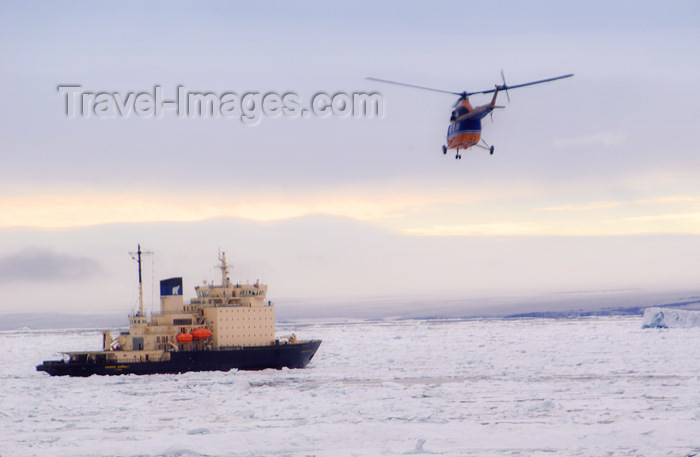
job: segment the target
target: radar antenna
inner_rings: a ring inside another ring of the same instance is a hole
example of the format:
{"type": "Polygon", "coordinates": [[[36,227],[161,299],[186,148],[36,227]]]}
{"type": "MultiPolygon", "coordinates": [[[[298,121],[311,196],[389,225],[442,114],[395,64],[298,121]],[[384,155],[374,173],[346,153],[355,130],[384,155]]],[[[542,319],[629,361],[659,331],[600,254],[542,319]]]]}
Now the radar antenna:
{"type": "Polygon", "coordinates": [[[222,273],[222,281],[221,283],[222,287],[228,287],[229,283],[229,268],[233,268],[233,265],[227,263],[226,256],[225,252],[219,251],[219,259],[221,264],[215,267],[221,269],[222,273]]]}

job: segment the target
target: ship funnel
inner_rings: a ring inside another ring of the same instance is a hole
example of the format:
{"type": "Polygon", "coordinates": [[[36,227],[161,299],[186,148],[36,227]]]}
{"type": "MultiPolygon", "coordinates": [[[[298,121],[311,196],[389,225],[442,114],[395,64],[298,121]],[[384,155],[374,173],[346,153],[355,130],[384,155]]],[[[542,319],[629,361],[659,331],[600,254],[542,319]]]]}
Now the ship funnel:
{"type": "Polygon", "coordinates": [[[182,312],[184,305],[183,301],[182,282],[182,277],[176,277],[165,279],[160,281],[161,309],[161,313],[173,313],[182,312]]]}

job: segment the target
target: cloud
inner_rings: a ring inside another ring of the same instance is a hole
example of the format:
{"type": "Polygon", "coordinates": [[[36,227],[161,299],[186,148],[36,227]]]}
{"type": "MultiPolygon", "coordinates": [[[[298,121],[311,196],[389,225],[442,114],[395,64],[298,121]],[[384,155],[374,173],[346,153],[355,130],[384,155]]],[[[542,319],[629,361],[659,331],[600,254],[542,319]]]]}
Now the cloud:
{"type": "Polygon", "coordinates": [[[277,189],[255,189],[251,191],[238,192],[235,198],[204,193],[171,193],[89,192],[42,193],[26,196],[0,197],[0,227],[30,227],[50,229],[92,226],[117,223],[188,222],[225,217],[233,217],[264,222],[296,218],[312,214],[340,216],[366,221],[399,217],[406,213],[449,201],[453,203],[464,203],[496,198],[485,191],[465,193],[455,198],[445,187],[435,186],[428,190],[424,188],[414,189],[400,185],[389,195],[383,195],[374,188],[357,187],[318,191],[293,191],[277,189]]]}
{"type": "Polygon", "coordinates": [[[536,234],[547,228],[533,224],[505,223],[484,223],[482,224],[466,224],[444,225],[438,225],[426,228],[418,228],[406,229],[402,231],[404,234],[423,236],[503,236],[526,235],[536,234]]]}
{"type": "Polygon", "coordinates": [[[675,195],[669,196],[633,200],[629,201],[602,201],[592,202],[580,205],[568,204],[544,207],[538,207],[534,209],[537,211],[583,211],[618,208],[623,206],[632,205],[644,206],[647,205],[667,205],[695,203],[700,202],[700,196],[690,195],[675,195]]]}
{"type": "Polygon", "coordinates": [[[692,213],[672,213],[651,215],[639,216],[635,216],[623,218],[625,220],[639,222],[673,221],[679,221],[700,222],[700,212],[696,212],[692,213]]]}
{"type": "Polygon", "coordinates": [[[662,197],[656,198],[635,200],[634,203],[640,205],[672,204],[679,203],[691,203],[700,202],[700,196],[682,195],[678,195],[674,196],[662,197]]]}
{"type": "Polygon", "coordinates": [[[591,134],[574,137],[554,139],[552,142],[552,146],[556,149],[566,149],[584,147],[608,147],[617,146],[623,144],[625,141],[624,135],[619,133],[603,132],[599,132],[591,134]]]}
{"type": "Polygon", "coordinates": [[[608,201],[604,201],[602,202],[594,202],[583,205],[562,205],[556,206],[535,208],[536,211],[585,211],[616,208],[624,204],[620,202],[608,201]]]}
{"type": "Polygon", "coordinates": [[[99,263],[90,258],[56,253],[44,248],[29,247],[17,253],[0,257],[0,282],[23,281],[38,281],[43,282],[48,281],[75,280],[87,278],[101,271],[99,263]]]}

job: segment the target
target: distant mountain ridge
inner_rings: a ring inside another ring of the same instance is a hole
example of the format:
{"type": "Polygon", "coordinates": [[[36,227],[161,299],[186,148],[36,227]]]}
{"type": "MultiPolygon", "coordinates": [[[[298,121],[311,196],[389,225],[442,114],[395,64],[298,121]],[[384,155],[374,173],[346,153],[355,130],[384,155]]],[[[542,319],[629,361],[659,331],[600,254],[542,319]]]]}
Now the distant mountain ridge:
{"type": "MultiPolygon", "coordinates": [[[[425,301],[417,302],[395,298],[377,306],[376,303],[382,301],[370,299],[351,301],[343,305],[332,305],[308,304],[298,307],[290,303],[283,304],[281,313],[278,313],[278,322],[296,321],[347,319],[377,320],[390,319],[465,319],[488,318],[506,319],[539,318],[560,319],[601,316],[642,316],[647,308],[654,307],[687,310],[700,310],[700,297],[689,297],[674,301],[638,298],[641,304],[636,306],[598,306],[596,301],[581,301],[582,306],[557,309],[555,304],[541,302],[535,305],[529,300],[530,306],[541,308],[535,311],[513,312],[508,310],[525,306],[522,302],[514,301],[494,307],[492,312],[488,312],[488,307],[475,307],[473,303],[481,300],[447,300],[437,313],[434,305],[425,301]]],[[[127,326],[126,314],[13,313],[0,315],[0,331],[14,330],[23,328],[36,329],[113,329],[127,326]]],[[[607,304],[604,293],[598,299],[607,304]]]]}
{"type": "MultiPolygon", "coordinates": [[[[692,289],[697,282],[696,273],[700,269],[700,256],[688,255],[700,242],[700,235],[660,235],[613,237],[555,236],[420,236],[345,217],[315,214],[291,219],[261,222],[237,218],[223,218],[192,222],[165,222],[145,224],[117,224],[52,231],[10,229],[0,242],[0,262],[10,274],[0,275],[0,313],[15,313],[19,311],[88,313],[96,314],[132,309],[138,295],[134,262],[128,254],[139,244],[151,253],[144,266],[144,298],[158,308],[157,283],[162,278],[182,276],[185,296],[190,297],[195,285],[218,278],[218,271],[213,267],[218,250],[226,251],[233,267],[232,279],[243,282],[260,280],[270,286],[269,297],[276,303],[286,297],[309,297],[318,302],[325,297],[336,297],[329,309],[314,309],[311,313],[336,316],[336,303],[356,297],[398,297],[396,309],[385,312],[403,315],[403,303],[424,302],[408,309],[409,317],[443,314],[442,307],[451,315],[473,315],[473,308],[484,308],[472,297],[486,298],[517,294],[542,295],[552,291],[580,291],[642,288],[647,291],[692,289]],[[421,307],[430,302],[435,311],[427,311],[421,307]],[[30,256],[31,262],[17,262],[24,256],[30,256]]],[[[498,315],[577,308],[578,292],[571,296],[561,294],[543,300],[554,307],[531,306],[524,300],[507,300],[509,304],[527,305],[516,309],[497,310],[498,315]]],[[[647,306],[647,299],[617,301],[621,294],[612,294],[608,303],[596,307],[647,306]]],[[[278,308],[281,318],[299,316],[297,309],[278,308]]],[[[356,316],[354,302],[343,310],[356,316]]],[[[698,295],[697,289],[686,295],[698,295]]]]}

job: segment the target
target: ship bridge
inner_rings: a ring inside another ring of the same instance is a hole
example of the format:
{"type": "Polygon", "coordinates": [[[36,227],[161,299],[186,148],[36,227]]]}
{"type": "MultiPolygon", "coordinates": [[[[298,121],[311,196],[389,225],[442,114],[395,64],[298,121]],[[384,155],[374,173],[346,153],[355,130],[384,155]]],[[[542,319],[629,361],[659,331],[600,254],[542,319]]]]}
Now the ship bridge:
{"type": "MultiPolygon", "coordinates": [[[[196,297],[190,301],[190,306],[194,308],[216,306],[228,306],[259,307],[266,306],[265,301],[267,290],[267,285],[263,284],[258,280],[253,284],[232,283],[229,277],[229,265],[226,260],[225,251],[219,255],[220,265],[216,266],[221,270],[221,283],[217,285],[205,281],[203,285],[195,286],[196,297]]],[[[267,306],[272,305],[268,301],[267,306]]]]}

